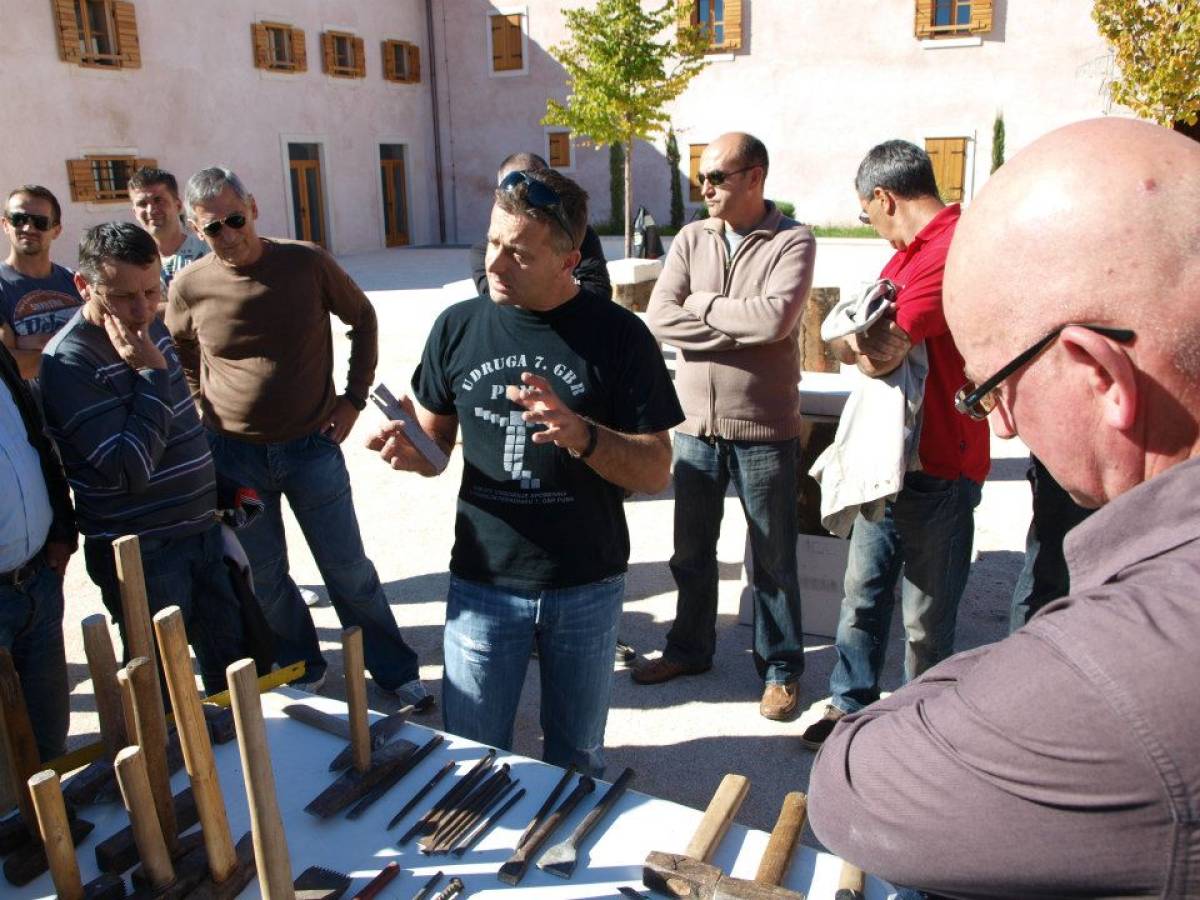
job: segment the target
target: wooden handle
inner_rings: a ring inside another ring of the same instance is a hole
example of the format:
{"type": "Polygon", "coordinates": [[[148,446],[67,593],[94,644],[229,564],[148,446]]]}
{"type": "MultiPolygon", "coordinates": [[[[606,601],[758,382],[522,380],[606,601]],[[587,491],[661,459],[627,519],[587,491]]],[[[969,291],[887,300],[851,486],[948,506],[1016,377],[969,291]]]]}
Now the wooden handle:
{"type": "Polygon", "coordinates": [[[242,659],[228,666],[226,670],[250,814],[254,848],[261,893],[265,900],[291,900],[295,897],[289,851],[277,800],[276,789],[258,686],[255,664],[252,659],[242,659]]]}
{"type": "Polygon", "coordinates": [[[685,856],[698,861],[705,862],[709,861],[732,823],[749,790],[749,780],[744,776],[730,773],[726,774],[710,802],[698,827],[685,851],[685,856]]]}
{"type": "Polygon", "coordinates": [[[629,782],[635,774],[633,769],[626,767],[597,803],[577,826],[566,842],[577,847],[588,835],[596,825],[607,813],[624,792],[629,782]]]}
{"type": "Polygon", "coordinates": [[[55,889],[60,900],[83,900],[84,893],[73,841],[57,773],[51,770],[43,770],[28,779],[28,787],[36,813],[37,824],[55,889]]]}
{"type": "Polygon", "coordinates": [[[165,714],[159,698],[160,692],[157,675],[151,662],[145,657],[135,657],[118,676],[118,680],[133,712],[129,738],[141,748],[160,829],[169,852],[174,856],[178,847],[178,827],[171,787],[166,751],[168,741],[165,714]]]}
{"type": "Polygon", "coordinates": [[[192,787],[207,852],[211,879],[218,884],[227,880],[236,870],[238,862],[232,841],[226,812],[190,659],[182,613],[178,607],[172,606],[160,612],[153,618],[183,756],[192,787]]]}
{"type": "Polygon", "coordinates": [[[370,765],[371,753],[367,708],[362,636],[361,627],[353,626],[342,631],[343,661],[349,716],[354,767],[359,773],[366,772],[370,765]]]}
{"type": "Polygon", "coordinates": [[[838,884],[838,891],[850,891],[860,896],[865,892],[865,876],[863,870],[848,861],[843,861],[838,884]]]}
{"type": "Polygon", "coordinates": [[[107,759],[114,760],[116,755],[129,741],[120,692],[116,679],[117,663],[106,617],[102,614],[94,614],[83,619],[81,623],[85,655],[92,681],[102,741],[107,759]]]}
{"type": "Polygon", "coordinates": [[[390,882],[396,878],[400,871],[399,864],[394,861],[389,863],[360,891],[354,895],[353,900],[374,900],[390,882]]]}
{"type": "Polygon", "coordinates": [[[129,814],[133,836],[144,871],[155,890],[162,890],[175,881],[175,872],[159,821],[155,801],[147,771],[146,758],[141,747],[132,746],[121,749],[114,761],[114,767],[124,804],[129,814]]]}
{"type": "Polygon", "coordinates": [[[3,726],[0,730],[7,741],[8,758],[13,780],[12,784],[22,819],[31,835],[36,833],[37,825],[36,816],[27,781],[41,769],[40,757],[17,673],[9,649],[0,648],[0,715],[3,719],[3,726]]]}
{"type": "Polygon", "coordinates": [[[760,862],[754,881],[771,885],[780,885],[785,877],[792,858],[793,851],[805,824],[807,812],[807,796],[800,792],[790,792],[785,797],[778,818],[760,862]]]}
{"type": "Polygon", "coordinates": [[[126,645],[125,649],[127,658],[143,656],[151,660],[157,675],[157,665],[139,539],[134,535],[127,535],[113,540],[116,573],[121,596],[123,633],[126,645]]]}

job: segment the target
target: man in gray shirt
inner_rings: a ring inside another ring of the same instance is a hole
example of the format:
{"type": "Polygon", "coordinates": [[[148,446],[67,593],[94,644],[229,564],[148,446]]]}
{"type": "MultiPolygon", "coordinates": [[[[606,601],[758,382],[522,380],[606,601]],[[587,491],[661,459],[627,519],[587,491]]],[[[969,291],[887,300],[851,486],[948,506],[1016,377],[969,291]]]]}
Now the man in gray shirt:
{"type": "Polygon", "coordinates": [[[831,851],[888,880],[955,897],[1194,897],[1200,894],[1200,397],[1200,218],[1200,145],[1157,125],[1113,117],[1074,124],[1039,139],[994,175],[960,221],[945,274],[945,314],[970,379],[959,396],[960,412],[988,418],[997,437],[1021,437],[1078,504],[1098,510],[1066,537],[1071,593],[1049,605],[1005,641],[950,658],[889,697],[839,721],[816,760],[810,784],[810,818],[815,834],[831,851]]]}
{"type": "Polygon", "coordinates": [[[163,285],[168,288],[175,274],[189,263],[207,254],[209,248],[197,235],[184,227],[182,216],[183,204],[179,196],[177,180],[171,173],[158,168],[142,167],[129,179],[128,188],[133,214],[138,222],[152,237],[158,247],[163,285]]]}

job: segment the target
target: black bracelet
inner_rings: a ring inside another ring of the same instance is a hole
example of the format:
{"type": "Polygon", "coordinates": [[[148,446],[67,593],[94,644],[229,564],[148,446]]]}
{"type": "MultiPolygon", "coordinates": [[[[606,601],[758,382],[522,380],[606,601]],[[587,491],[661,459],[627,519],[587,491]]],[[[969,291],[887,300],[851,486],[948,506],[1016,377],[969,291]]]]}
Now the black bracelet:
{"type": "Polygon", "coordinates": [[[585,447],[582,451],[576,451],[572,449],[568,451],[572,457],[579,459],[586,459],[592,455],[596,448],[598,441],[599,428],[594,422],[589,419],[583,418],[588,427],[589,433],[588,441],[585,447]]]}
{"type": "Polygon", "coordinates": [[[366,400],[355,395],[348,391],[342,395],[358,412],[362,412],[366,406],[366,400]]]}

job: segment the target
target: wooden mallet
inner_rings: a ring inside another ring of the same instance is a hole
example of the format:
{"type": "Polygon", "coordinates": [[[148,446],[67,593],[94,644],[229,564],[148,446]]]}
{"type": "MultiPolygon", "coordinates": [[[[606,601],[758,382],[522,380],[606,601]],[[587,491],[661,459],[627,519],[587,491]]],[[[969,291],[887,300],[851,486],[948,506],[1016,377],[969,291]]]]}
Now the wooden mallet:
{"type": "Polygon", "coordinates": [[[116,900],[125,896],[124,885],[119,877],[105,873],[86,885],[82,883],[66,810],[57,773],[51,770],[43,770],[28,780],[28,786],[50,872],[59,900],[116,900]]]}

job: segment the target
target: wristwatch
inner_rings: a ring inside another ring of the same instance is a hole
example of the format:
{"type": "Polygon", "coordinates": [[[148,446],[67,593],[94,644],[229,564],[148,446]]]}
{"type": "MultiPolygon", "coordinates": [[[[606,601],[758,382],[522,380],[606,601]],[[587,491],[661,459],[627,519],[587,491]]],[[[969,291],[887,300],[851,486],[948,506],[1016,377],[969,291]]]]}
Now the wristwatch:
{"type": "Polygon", "coordinates": [[[588,428],[588,440],[586,445],[582,451],[577,451],[573,449],[568,450],[569,454],[574,458],[579,459],[586,459],[591,456],[597,446],[599,429],[596,423],[586,418],[582,418],[588,428]]]}
{"type": "Polygon", "coordinates": [[[342,395],[358,412],[362,412],[366,406],[366,400],[357,396],[349,391],[347,391],[342,395]]]}

